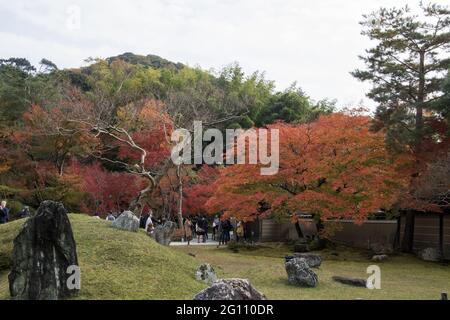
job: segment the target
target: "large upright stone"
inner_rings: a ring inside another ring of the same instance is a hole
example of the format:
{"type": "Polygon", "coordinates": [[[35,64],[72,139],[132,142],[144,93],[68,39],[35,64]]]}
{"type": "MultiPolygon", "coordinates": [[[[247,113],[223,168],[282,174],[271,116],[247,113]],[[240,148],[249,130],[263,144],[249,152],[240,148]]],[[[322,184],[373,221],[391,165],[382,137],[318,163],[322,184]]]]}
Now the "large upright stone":
{"type": "Polygon", "coordinates": [[[293,285],[304,287],[316,287],[318,283],[318,278],[314,271],[310,269],[305,259],[301,258],[293,257],[295,258],[289,260],[285,263],[285,267],[288,277],[288,282],[293,285]]]}
{"type": "Polygon", "coordinates": [[[209,287],[198,293],[194,298],[194,300],[266,300],[265,295],[259,292],[252,286],[248,280],[244,279],[221,279],[216,281],[209,287]]]}
{"type": "Polygon", "coordinates": [[[176,228],[176,224],[174,222],[170,221],[165,221],[164,223],[157,225],[154,229],[153,235],[157,243],[168,246],[170,243],[172,239],[172,237],[176,228]]]}
{"type": "Polygon", "coordinates": [[[112,227],[119,229],[133,232],[137,232],[139,228],[139,219],[130,211],[124,211],[123,213],[119,215],[119,217],[112,222],[112,227]]]}
{"type": "Polygon", "coordinates": [[[76,246],[67,212],[61,203],[50,201],[43,201],[35,214],[30,217],[24,224],[21,231],[15,239],[12,256],[12,268],[8,277],[9,281],[10,294],[13,299],[40,300],[53,300],[66,298],[76,294],[78,290],[68,286],[67,281],[72,274],[67,272],[69,266],[78,266],[76,246]]]}

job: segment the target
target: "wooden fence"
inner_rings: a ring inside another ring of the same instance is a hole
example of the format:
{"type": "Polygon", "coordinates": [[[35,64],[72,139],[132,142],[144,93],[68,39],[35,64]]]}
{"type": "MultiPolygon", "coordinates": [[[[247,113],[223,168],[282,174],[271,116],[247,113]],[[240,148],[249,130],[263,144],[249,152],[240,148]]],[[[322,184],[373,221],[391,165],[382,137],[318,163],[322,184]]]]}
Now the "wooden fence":
{"type": "MultiPolygon", "coordinates": [[[[430,247],[439,249],[439,243],[440,225],[439,214],[429,213],[424,213],[416,212],[414,220],[414,232],[413,251],[417,252],[422,249],[430,247]]],[[[450,215],[447,214],[443,216],[443,235],[444,259],[450,259],[450,215]]],[[[400,220],[400,237],[402,240],[405,227],[405,216],[402,216],[400,220]]]]}
{"type": "MultiPolygon", "coordinates": [[[[370,249],[375,245],[380,245],[389,249],[393,249],[396,239],[398,222],[395,220],[367,220],[360,224],[356,224],[350,220],[337,220],[339,221],[326,222],[333,232],[330,238],[335,242],[358,248],[370,249]]],[[[440,227],[439,214],[427,213],[416,213],[414,227],[414,239],[413,250],[417,252],[421,249],[431,247],[439,249],[439,235],[440,227]]],[[[253,229],[259,229],[259,234],[255,239],[264,242],[279,242],[296,240],[298,237],[294,224],[290,222],[281,222],[276,220],[267,219],[256,222],[258,226],[253,229]]],[[[444,259],[450,259],[450,215],[446,214],[443,220],[443,237],[444,259]]],[[[317,233],[316,227],[312,219],[301,219],[300,224],[303,235],[313,235],[317,233]]],[[[399,239],[403,239],[404,227],[404,215],[400,219],[400,232],[399,239]]]]}
{"type": "MultiPolygon", "coordinates": [[[[338,220],[340,221],[328,222],[327,224],[333,231],[331,238],[334,242],[360,248],[369,248],[375,244],[392,247],[394,243],[397,227],[397,221],[393,220],[367,220],[360,224],[356,224],[350,220],[338,220]]],[[[298,236],[294,225],[289,222],[281,222],[274,220],[267,219],[260,221],[260,234],[259,241],[264,242],[272,242],[296,240],[298,236]]],[[[317,230],[313,219],[300,219],[300,225],[303,235],[308,236],[316,234],[317,230]]]]}

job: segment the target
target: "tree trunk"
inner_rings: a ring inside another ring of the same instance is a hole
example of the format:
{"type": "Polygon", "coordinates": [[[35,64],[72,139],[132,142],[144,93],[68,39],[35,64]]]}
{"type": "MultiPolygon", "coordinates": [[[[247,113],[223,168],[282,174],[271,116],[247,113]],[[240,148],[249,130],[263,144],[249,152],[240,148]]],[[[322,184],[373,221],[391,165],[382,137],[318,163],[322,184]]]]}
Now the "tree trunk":
{"type": "Polygon", "coordinates": [[[444,262],[445,258],[444,249],[444,214],[442,211],[439,216],[439,242],[440,258],[441,262],[444,262]]]}
{"type": "Polygon", "coordinates": [[[158,187],[161,180],[171,165],[171,158],[167,158],[165,163],[162,169],[161,168],[161,173],[154,177],[149,175],[143,176],[148,179],[148,184],[146,188],[140,191],[136,198],[130,203],[129,210],[136,215],[136,212],[142,212],[143,208],[144,208],[145,204],[149,202],[149,197],[153,190],[158,187]]]}
{"type": "Polygon", "coordinates": [[[295,228],[298,236],[300,239],[304,238],[304,236],[301,230],[301,228],[299,223],[298,220],[295,224],[295,228]]]}
{"type": "Polygon", "coordinates": [[[396,231],[393,248],[394,250],[398,250],[400,248],[401,230],[401,214],[398,218],[397,216],[397,226],[396,231]]]}
{"type": "Polygon", "coordinates": [[[141,190],[135,200],[132,201],[129,207],[129,209],[132,213],[140,218],[140,216],[145,204],[145,199],[151,192],[154,188],[153,182],[149,182],[149,184],[145,189],[141,190]],[[137,214],[139,211],[139,217],[137,214]]]}
{"type": "Polygon", "coordinates": [[[423,111],[425,99],[425,52],[420,52],[419,71],[419,85],[418,89],[417,102],[415,120],[415,130],[416,135],[415,140],[416,152],[420,152],[423,134],[423,111]]]}
{"type": "Polygon", "coordinates": [[[321,233],[322,235],[324,228],[325,230],[325,226],[322,220],[319,215],[314,215],[313,217],[317,231],[316,239],[317,239],[319,243],[321,243],[323,239],[322,240],[321,233]]]}
{"type": "Polygon", "coordinates": [[[183,198],[183,188],[181,172],[181,168],[180,164],[177,168],[177,173],[179,181],[179,199],[178,218],[178,224],[180,229],[184,228],[183,227],[183,216],[182,212],[183,198]]]}
{"type": "Polygon", "coordinates": [[[62,177],[64,173],[64,167],[65,161],[65,157],[64,157],[59,161],[57,161],[57,165],[59,173],[60,176],[62,177]]]}
{"type": "Polygon", "coordinates": [[[402,251],[404,252],[411,253],[413,249],[414,235],[415,212],[411,210],[406,211],[405,220],[405,224],[404,235],[402,241],[402,251]]]}

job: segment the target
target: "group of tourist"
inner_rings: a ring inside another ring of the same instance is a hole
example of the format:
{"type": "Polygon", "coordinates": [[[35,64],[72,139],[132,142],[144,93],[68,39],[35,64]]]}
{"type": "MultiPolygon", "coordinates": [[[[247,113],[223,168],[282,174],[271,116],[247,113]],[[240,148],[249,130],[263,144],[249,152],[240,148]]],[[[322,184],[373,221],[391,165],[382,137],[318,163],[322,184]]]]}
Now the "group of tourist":
{"type": "MultiPolygon", "coordinates": [[[[242,221],[237,221],[235,228],[229,218],[221,219],[217,214],[212,221],[212,240],[219,242],[218,246],[227,244],[231,239],[230,235],[231,231],[235,231],[235,239],[237,242],[249,239],[249,232],[246,227],[249,224],[246,224],[242,221]]],[[[205,216],[201,215],[201,216],[188,217],[184,219],[183,226],[183,233],[185,241],[189,244],[193,239],[195,234],[198,243],[202,242],[205,243],[208,239],[209,222],[205,216]]],[[[151,209],[140,217],[140,228],[144,229],[149,235],[152,235],[154,228],[153,213],[151,209]]],[[[9,210],[7,207],[7,203],[4,199],[0,204],[0,224],[3,224],[9,221],[9,210]]],[[[19,213],[21,219],[30,215],[29,207],[25,206],[19,213]]],[[[120,214],[114,214],[113,212],[109,212],[104,220],[111,221],[115,221],[120,214]]],[[[100,218],[99,214],[94,214],[94,217],[100,218]]]]}
{"type": "MultiPolygon", "coordinates": [[[[235,228],[229,218],[221,219],[217,216],[215,216],[212,222],[212,240],[218,241],[218,246],[227,244],[231,238],[231,231],[234,231],[235,235],[235,240],[238,242],[242,240],[249,240],[249,230],[245,228],[246,224],[242,221],[237,221],[235,228]]],[[[208,238],[209,223],[205,216],[200,216],[196,217],[188,217],[184,219],[183,228],[184,238],[188,246],[193,239],[195,234],[197,237],[197,243],[205,242],[208,238]]]]}
{"type": "MultiPolygon", "coordinates": [[[[139,227],[143,229],[147,232],[148,235],[152,235],[154,231],[155,227],[155,223],[160,224],[164,222],[163,219],[158,219],[155,222],[153,216],[153,212],[150,208],[150,210],[146,212],[141,215],[139,223],[139,227]]],[[[114,221],[121,215],[121,213],[117,214],[112,213],[114,212],[109,212],[106,217],[105,220],[113,222],[114,221]]]]}
{"type": "Polygon", "coordinates": [[[186,240],[189,245],[192,240],[194,235],[196,235],[199,244],[201,238],[203,243],[208,239],[208,233],[209,225],[207,219],[203,216],[198,217],[188,217],[184,219],[183,226],[184,239],[186,240]]]}
{"type": "MultiPolygon", "coordinates": [[[[249,229],[250,224],[239,220],[233,224],[229,218],[225,218],[221,219],[217,214],[212,221],[212,241],[218,241],[218,246],[225,245],[231,240],[231,233],[233,230],[236,243],[244,240],[248,241],[251,237],[251,232],[249,229]]],[[[210,229],[210,225],[208,219],[203,214],[198,216],[192,216],[184,218],[182,232],[182,236],[188,245],[196,237],[198,243],[205,243],[208,239],[208,232],[210,229]]],[[[154,221],[152,209],[140,216],[140,228],[144,229],[150,236],[154,233],[155,223],[161,223],[164,221],[154,221]]],[[[113,221],[119,217],[115,215],[111,212],[109,212],[105,219],[108,221],[113,221]]]]}

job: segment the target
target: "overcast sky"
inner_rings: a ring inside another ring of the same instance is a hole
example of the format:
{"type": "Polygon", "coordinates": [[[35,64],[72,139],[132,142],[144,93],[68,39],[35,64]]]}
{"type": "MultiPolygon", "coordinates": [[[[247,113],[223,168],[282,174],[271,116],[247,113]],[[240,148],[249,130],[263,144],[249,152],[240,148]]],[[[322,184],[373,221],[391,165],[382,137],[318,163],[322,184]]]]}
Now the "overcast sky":
{"type": "Polygon", "coordinates": [[[364,97],[369,85],[360,83],[349,75],[350,71],[361,66],[358,57],[371,43],[361,35],[359,22],[362,14],[371,12],[382,6],[418,5],[419,1],[396,0],[228,0],[112,0],[104,1],[82,0],[65,1],[37,0],[32,1],[12,0],[0,0],[0,57],[24,57],[35,63],[44,57],[56,63],[60,68],[82,66],[86,57],[107,57],[125,52],[133,52],[137,54],[155,54],[170,60],[208,69],[218,69],[237,60],[246,72],[265,71],[268,79],[275,80],[279,90],[284,89],[295,81],[314,99],[337,98],[340,106],[357,105],[362,99],[367,107],[374,104],[364,97]]]}

